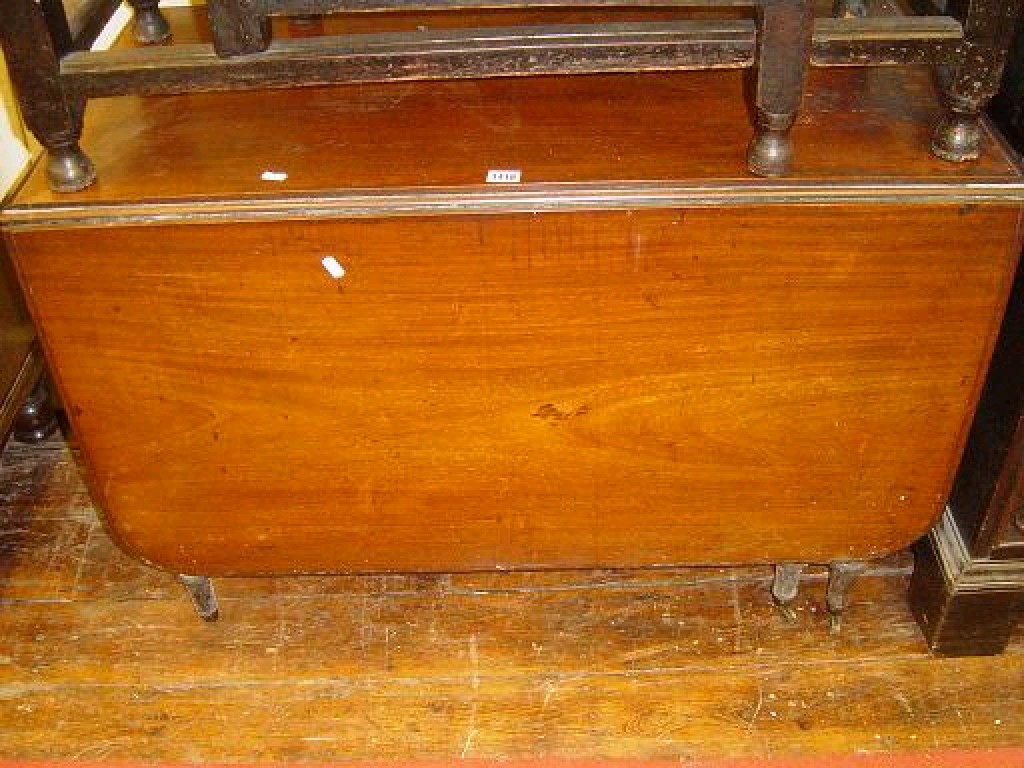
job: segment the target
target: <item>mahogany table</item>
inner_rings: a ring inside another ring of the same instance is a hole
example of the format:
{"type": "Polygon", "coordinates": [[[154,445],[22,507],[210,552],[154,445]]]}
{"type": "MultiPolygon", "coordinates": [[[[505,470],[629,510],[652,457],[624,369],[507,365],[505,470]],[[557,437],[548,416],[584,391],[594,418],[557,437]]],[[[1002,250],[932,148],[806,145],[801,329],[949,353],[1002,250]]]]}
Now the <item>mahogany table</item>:
{"type": "MultiPolygon", "coordinates": [[[[786,179],[758,179],[744,171],[749,125],[741,71],[474,80],[313,88],[275,93],[213,93],[114,99],[89,108],[89,150],[105,170],[96,184],[71,196],[49,190],[45,167],[37,168],[2,214],[3,229],[83,455],[90,487],[114,539],[135,556],[181,576],[207,618],[216,612],[208,577],[256,574],[777,563],[774,598],[784,605],[793,597],[803,562],[832,565],[828,607],[838,614],[861,562],[907,546],[931,527],[947,500],[1017,264],[1024,183],[1013,155],[986,130],[977,163],[953,166],[932,156],[925,140],[941,110],[927,70],[814,71],[795,138],[803,149],[786,179]]],[[[205,34],[186,14],[171,21],[181,33],[205,34]]]]}

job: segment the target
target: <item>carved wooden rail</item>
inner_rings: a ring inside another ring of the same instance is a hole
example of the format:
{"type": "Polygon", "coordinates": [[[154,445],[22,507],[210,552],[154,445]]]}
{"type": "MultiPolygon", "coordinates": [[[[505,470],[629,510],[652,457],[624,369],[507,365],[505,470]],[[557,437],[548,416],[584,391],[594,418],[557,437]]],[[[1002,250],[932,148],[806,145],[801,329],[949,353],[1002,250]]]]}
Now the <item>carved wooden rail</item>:
{"type": "MultiPolygon", "coordinates": [[[[808,66],[871,66],[922,63],[939,66],[948,115],[933,133],[932,152],[949,161],[965,161],[978,157],[980,140],[979,114],[997,87],[1022,0],[967,0],[958,16],[864,17],[864,0],[836,0],[836,18],[813,19],[810,0],[208,0],[213,45],[186,44],[95,52],[87,50],[102,21],[114,11],[110,0],[92,0],[93,18],[76,26],[87,31],[74,36],[61,0],[1,0],[0,36],[28,126],[47,150],[47,175],[54,190],[68,192],[85,188],[96,178],[95,168],[79,146],[86,99],[127,94],[158,94],[200,90],[230,90],[332,83],[751,67],[756,71],[754,135],[748,149],[748,168],[757,175],[784,175],[794,153],[789,134],[798,110],[808,66]],[[684,7],[754,7],[754,20],[669,21],[440,30],[273,40],[269,21],[272,16],[349,12],[426,11],[495,8],[576,7],[684,7]]],[[[144,42],[163,42],[171,33],[154,0],[130,0],[135,12],[135,35],[144,42]]]]}

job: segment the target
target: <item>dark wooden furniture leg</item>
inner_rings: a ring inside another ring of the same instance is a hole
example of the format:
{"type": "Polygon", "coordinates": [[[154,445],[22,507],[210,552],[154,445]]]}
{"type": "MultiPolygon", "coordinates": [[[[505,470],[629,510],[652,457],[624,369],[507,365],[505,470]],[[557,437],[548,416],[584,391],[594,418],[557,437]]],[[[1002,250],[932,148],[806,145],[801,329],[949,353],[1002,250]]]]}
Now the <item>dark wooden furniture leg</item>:
{"type": "Polygon", "coordinates": [[[790,622],[795,622],[797,617],[792,605],[799,593],[800,579],[806,565],[802,563],[780,563],[775,566],[775,572],[771,590],[772,600],[779,612],[790,622]]]}
{"type": "Polygon", "coordinates": [[[841,628],[842,616],[849,603],[849,594],[853,585],[859,577],[867,569],[867,563],[863,561],[837,561],[830,564],[828,582],[826,592],[826,604],[830,617],[831,629],[833,633],[838,633],[841,628]]]}
{"type": "Polygon", "coordinates": [[[179,582],[184,587],[192,602],[198,616],[205,621],[213,622],[219,618],[219,608],[211,580],[207,577],[187,575],[182,574],[177,577],[179,582]]]}
{"type": "MultiPolygon", "coordinates": [[[[79,146],[85,101],[67,92],[60,79],[59,59],[64,37],[58,24],[55,35],[47,19],[47,12],[53,13],[52,6],[45,6],[31,0],[4,0],[0,5],[0,35],[12,82],[18,94],[26,124],[47,151],[47,178],[53,189],[60,192],[77,191],[91,184],[96,176],[94,166],[79,146]]],[[[62,25],[66,32],[66,19],[62,25]]]]}
{"type": "Polygon", "coordinates": [[[990,369],[948,503],[941,520],[917,546],[917,559],[909,593],[911,605],[932,651],[945,655],[984,655],[1002,652],[1024,607],[1024,273],[1018,272],[990,369]]]}
{"type": "MultiPolygon", "coordinates": [[[[835,561],[830,564],[828,581],[825,598],[831,621],[831,628],[834,633],[840,631],[842,615],[848,605],[850,589],[858,577],[866,570],[867,564],[862,561],[835,561]]],[[[775,566],[775,573],[771,589],[773,603],[783,617],[792,623],[798,619],[792,605],[798,595],[801,576],[807,564],[797,563],[780,563],[775,566]]]]}
{"type": "Polygon", "coordinates": [[[863,18],[868,16],[868,9],[867,0],[835,0],[833,4],[833,16],[837,18],[863,18]]]}
{"type": "Polygon", "coordinates": [[[964,37],[956,61],[939,72],[947,114],[934,131],[931,147],[934,154],[943,159],[956,162],[972,160],[979,156],[981,131],[980,120],[981,111],[997,91],[1021,5],[1020,0],[966,0],[959,8],[964,30],[964,37]]]}
{"type": "Polygon", "coordinates": [[[153,44],[161,43],[169,39],[171,35],[171,30],[169,25],[159,8],[159,0],[128,0],[134,11],[134,35],[137,41],[142,43],[153,44]]]}
{"type": "Polygon", "coordinates": [[[50,394],[45,382],[45,378],[41,378],[22,405],[15,419],[13,426],[13,436],[19,441],[28,443],[41,442],[57,431],[58,425],[55,413],[50,401],[50,394]]]}
{"type": "Polygon", "coordinates": [[[748,168],[752,173],[762,176],[783,176],[789,169],[793,152],[789,133],[800,105],[808,66],[813,18],[810,3],[805,0],[766,0],[758,9],[758,33],[757,37],[755,114],[756,132],[748,149],[748,168]]]}
{"type": "Polygon", "coordinates": [[[255,53],[265,50],[270,42],[270,28],[269,19],[251,13],[245,0],[208,0],[207,5],[214,48],[220,56],[234,56],[255,53]]]}

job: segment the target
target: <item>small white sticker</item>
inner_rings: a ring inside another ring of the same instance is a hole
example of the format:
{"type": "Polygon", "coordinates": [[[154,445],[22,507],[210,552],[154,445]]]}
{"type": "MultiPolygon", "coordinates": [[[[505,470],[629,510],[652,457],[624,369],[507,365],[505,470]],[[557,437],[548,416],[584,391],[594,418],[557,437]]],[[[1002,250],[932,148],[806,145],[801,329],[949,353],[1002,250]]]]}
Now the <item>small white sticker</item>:
{"type": "Polygon", "coordinates": [[[521,180],[521,171],[517,169],[496,170],[487,171],[486,180],[487,183],[519,183],[521,180]]]}
{"type": "Polygon", "coordinates": [[[320,261],[325,269],[332,278],[339,279],[343,277],[346,272],[343,266],[339,263],[335,257],[331,256],[326,256],[320,261]]]}
{"type": "Polygon", "coordinates": [[[288,174],[284,172],[267,170],[262,173],[261,179],[265,181],[282,182],[288,179],[288,174]]]}

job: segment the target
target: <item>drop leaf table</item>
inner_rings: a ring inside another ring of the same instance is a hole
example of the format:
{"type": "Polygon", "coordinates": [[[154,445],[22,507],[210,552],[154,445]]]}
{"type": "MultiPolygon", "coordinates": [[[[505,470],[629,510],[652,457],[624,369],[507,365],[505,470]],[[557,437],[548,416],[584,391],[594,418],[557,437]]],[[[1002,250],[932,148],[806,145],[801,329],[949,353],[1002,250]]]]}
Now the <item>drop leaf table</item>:
{"type": "MultiPolygon", "coordinates": [[[[98,102],[89,109],[89,152],[104,170],[96,183],[74,194],[55,193],[40,163],[2,213],[3,231],[81,450],[88,483],[113,537],[130,554],[182,577],[205,617],[217,613],[210,577],[301,573],[621,567],[749,563],[777,564],[773,598],[786,609],[806,562],[832,566],[826,604],[837,615],[863,562],[907,546],[933,525],[950,490],[1017,264],[1024,183],[1014,157],[983,124],[977,161],[952,165],[932,156],[925,140],[942,111],[926,68],[814,70],[793,135],[802,150],[785,179],[747,175],[748,124],[740,70],[363,84],[287,90],[127,97],[98,102]]],[[[179,36],[206,39],[205,15],[195,10],[171,18],[179,36]]]]}

